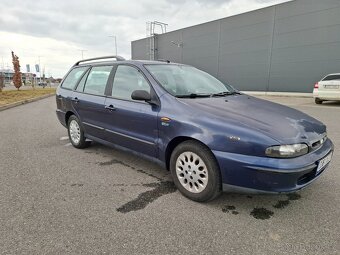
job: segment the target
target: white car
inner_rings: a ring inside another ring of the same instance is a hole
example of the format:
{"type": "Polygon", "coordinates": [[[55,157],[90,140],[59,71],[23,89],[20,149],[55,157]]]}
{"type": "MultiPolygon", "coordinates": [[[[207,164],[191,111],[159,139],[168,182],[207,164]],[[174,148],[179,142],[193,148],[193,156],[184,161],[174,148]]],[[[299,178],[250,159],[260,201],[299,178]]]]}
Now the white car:
{"type": "Polygon", "coordinates": [[[340,73],[337,73],[333,74],[329,74],[322,79],[322,80],[315,84],[313,92],[313,96],[316,104],[320,104],[324,101],[333,100],[339,100],[340,102],[340,73]]]}

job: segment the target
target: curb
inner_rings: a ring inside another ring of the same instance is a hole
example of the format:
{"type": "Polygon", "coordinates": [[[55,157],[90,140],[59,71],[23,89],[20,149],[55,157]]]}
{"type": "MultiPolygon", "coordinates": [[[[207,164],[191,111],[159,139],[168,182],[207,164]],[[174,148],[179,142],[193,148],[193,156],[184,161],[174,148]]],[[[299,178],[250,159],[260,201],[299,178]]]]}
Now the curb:
{"type": "Polygon", "coordinates": [[[39,97],[27,99],[25,100],[13,103],[1,106],[0,107],[0,112],[14,107],[29,103],[33,102],[50,97],[55,95],[55,93],[49,93],[51,94],[47,94],[39,97]]]}

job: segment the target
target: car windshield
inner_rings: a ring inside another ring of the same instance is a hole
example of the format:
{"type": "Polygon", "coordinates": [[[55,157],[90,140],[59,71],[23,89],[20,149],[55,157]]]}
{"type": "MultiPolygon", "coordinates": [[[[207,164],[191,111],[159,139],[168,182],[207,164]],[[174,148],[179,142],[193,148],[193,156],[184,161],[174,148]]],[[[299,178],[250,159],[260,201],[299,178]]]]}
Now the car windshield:
{"type": "Polygon", "coordinates": [[[230,86],[223,83],[209,74],[198,69],[190,66],[179,65],[173,64],[150,64],[145,66],[148,70],[153,76],[162,86],[165,89],[171,94],[177,97],[187,97],[191,98],[200,97],[223,96],[231,94],[238,93],[237,91],[230,86]]]}

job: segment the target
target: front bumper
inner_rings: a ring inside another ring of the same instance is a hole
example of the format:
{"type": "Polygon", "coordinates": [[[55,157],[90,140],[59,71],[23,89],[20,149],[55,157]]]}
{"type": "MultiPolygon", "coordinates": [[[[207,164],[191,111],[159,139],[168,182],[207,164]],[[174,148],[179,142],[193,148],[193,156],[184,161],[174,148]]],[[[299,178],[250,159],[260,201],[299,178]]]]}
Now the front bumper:
{"type": "Polygon", "coordinates": [[[224,191],[242,191],[254,193],[287,193],[299,190],[307,186],[320,176],[323,171],[327,168],[328,164],[317,173],[317,168],[319,161],[329,154],[333,152],[334,148],[333,144],[329,138],[319,149],[297,158],[283,159],[251,156],[225,152],[217,151],[213,152],[219,164],[221,172],[224,191]]]}

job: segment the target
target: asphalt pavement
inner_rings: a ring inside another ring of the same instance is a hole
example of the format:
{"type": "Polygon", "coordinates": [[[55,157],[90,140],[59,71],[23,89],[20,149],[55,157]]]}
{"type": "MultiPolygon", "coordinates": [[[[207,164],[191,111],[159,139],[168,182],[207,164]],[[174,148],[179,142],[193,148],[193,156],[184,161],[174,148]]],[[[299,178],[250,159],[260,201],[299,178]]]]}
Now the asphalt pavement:
{"type": "Polygon", "coordinates": [[[155,164],[132,154],[95,143],[87,149],[79,150],[72,147],[68,141],[66,129],[58,123],[55,113],[55,99],[51,97],[40,101],[20,106],[0,112],[0,254],[189,254],[340,254],[340,149],[340,104],[335,102],[316,106],[311,98],[268,97],[271,100],[296,108],[313,116],[327,124],[329,137],[333,140],[336,148],[330,167],[320,178],[305,190],[291,195],[254,195],[224,194],[214,201],[207,203],[196,203],[185,198],[177,191],[168,172],[155,164]]]}

